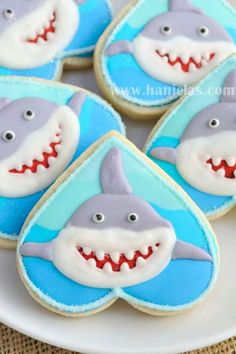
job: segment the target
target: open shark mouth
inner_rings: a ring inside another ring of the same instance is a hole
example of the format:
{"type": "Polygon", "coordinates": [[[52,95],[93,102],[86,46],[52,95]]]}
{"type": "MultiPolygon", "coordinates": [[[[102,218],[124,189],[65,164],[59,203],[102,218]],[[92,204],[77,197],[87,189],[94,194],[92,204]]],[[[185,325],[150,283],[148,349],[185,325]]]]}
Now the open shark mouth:
{"type": "Polygon", "coordinates": [[[140,250],[133,251],[129,251],[124,253],[114,252],[110,254],[108,253],[104,253],[100,255],[94,251],[78,246],[76,248],[80,254],[85,260],[89,262],[89,264],[93,266],[106,271],[107,272],[117,272],[128,271],[134,268],[138,265],[142,265],[146,263],[144,262],[151,257],[156,250],[160,247],[160,243],[156,243],[154,246],[150,246],[140,250]]]}
{"type": "Polygon", "coordinates": [[[56,30],[56,14],[54,11],[48,20],[48,21],[37,33],[35,37],[31,37],[28,39],[27,40],[28,43],[37,44],[43,44],[52,38],[56,30]]]}
{"type": "Polygon", "coordinates": [[[201,56],[198,57],[200,58],[189,57],[188,60],[184,60],[180,57],[171,56],[170,54],[163,52],[160,50],[156,50],[156,54],[162,58],[167,63],[173,67],[173,66],[178,65],[181,70],[186,73],[193,71],[195,71],[204,67],[215,58],[215,53],[211,53],[207,55],[201,56]]]}
{"type": "MultiPolygon", "coordinates": [[[[38,155],[38,159],[32,159],[32,161],[28,164],[24,164],[18,169],[15,168],[8,171],[11,173],[16,174],[21,174],[30,173],[34,174],[42,170],[48,169],[54,163],[58,156],[61,146],[62,141],[61,140],[61,133],[57,133],[56,135],[55,133],[55,139],[53,139],[57,141],[52,141],[48,146],[48,147],[47,151],[43,151],[38,155]]],[[[58,128],[61,129],[61,127],[58,128]]]]}
{"type": "Polygon", "coordinates": [[[207,160],[207,164],[210,165],[212,170],[218,174],[216,175],[230,179],[235,179],[236,177],[236,160],[235,158],[231,158],[226,160],[225,159],[221,160],[219,159],[215,160],[210,158],[211,159],[207,160]]]}

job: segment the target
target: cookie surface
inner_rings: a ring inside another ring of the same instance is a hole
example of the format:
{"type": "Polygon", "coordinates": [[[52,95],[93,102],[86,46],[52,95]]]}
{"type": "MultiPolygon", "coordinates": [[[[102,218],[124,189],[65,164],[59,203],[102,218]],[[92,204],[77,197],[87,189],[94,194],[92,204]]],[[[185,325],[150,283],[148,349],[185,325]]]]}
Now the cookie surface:
{"type": "Polygon", "coordinates": [[[92,64],[93,51],[97,41],[100,36],[111,21],[112,17],[111,8],[108,0],[103,0],[2,0],[0,6],[0,75],[30,76],[54,80],[60,78],[64,65],[75,68],[82,68],[92,64]]]}
{"type": "Polygon", "coordinates": [[[155,315],[167,315],[185,311],[201,301],[212,287],[216,278],[219,260],[217,244],[212,230],[198,209],[181,189],[176,185],[132,144],[116,132],[111,132],[87,150],[47,193],[38,204],[26,222],[19,241],[17,253],[18,268],[23,281],[31,295],[44,306],[55,312],[70,316],[85,316],[102,310],[112,304],[116,299],[121,298],[142,311],[155,315]]]}
{"type": "Polygon", "coordinates": [[[235,137],[236,125],[235,121],[236,109],[236,56],[231,56],[209,75],[172,110],[171,109],[154,129],[147,141],[145,148],[145,153],[177,182],[192,198],[209,218],[215,218],[224,214],[235,205],[236,182],[236,160],[235,137]]]}
{"type": "Polygon", "coordinates": [[[0,245],[5,246],[15,245],[15,241],[28,214],[46,190],[77,157],[93,143],[112,129],[124,134],[124,128],[119,116],[105,101],[93,94],[75,87],[51,82],[30,79],[10,78],[0,77],[0,91],[5,94],[0,99],[0,231],[0,245]]]}
{"type": "Polygon", "coordinates": [[[156,118],[166,110],[182,93],[185,85],[193,85],[200,81],[205,75],[231,54],[235,51],[236,31],[236,11],[224,0],[215,0],[213,7],[211,1],[197,0],[136,0],[131,3],[111,24],[99,41],[95,55],[95,69],[99,85],[108,99],[112,101],[116,108],[135,119],[141,119],[156,118]]]}

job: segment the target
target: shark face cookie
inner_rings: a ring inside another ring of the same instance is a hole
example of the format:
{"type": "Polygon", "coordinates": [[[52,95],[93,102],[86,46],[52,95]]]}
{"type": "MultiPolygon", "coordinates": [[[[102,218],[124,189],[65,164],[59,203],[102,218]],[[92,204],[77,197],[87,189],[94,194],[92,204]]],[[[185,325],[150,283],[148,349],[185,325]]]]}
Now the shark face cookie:
{"type": "Polygon", "coordinates": [[[94,142],[108,132],[114,130],[124,134],[124,129],[119,116],[104,101],[88,92],[64,85],[54,85],[47,82],[32,81],[32,79],[0,78],[0,90],[5,94],[0,100],[0,226],[0,243],[4,246],[10,245],[15,241],[28,214],[46,190],[79,155],[94,142]]]}
{"type": "Polygon", "coordinates": [[[113,303],[116,299],[121,298],[142,311],[156,315],[160,314],[164,315],[181,312],[200,302],[213,285],[216,278],[218,263],[218,252],[213,233],[209,225],[189,198],[158,168],[121,135],[112,132],[95,144],[76,161],[70,173],[65,172],[59,184],[53,186],[39,203],[26,223],[19,241],[17,255],[19,271],[24,282],[31,295],[44,306],[58,313],[71,316],[84,316],[100,311],[113,303]],[[147,191],[146,184],[153,186],[147,191]],[[69,205],[65,210],[64,205],[69,205]]]}
{"type": "Polygon", "coordinates": [[[220,215],[234,205],[234,197],[236,193],[236,147],[235,143],[236,131],[236,123],[235,119],[236,109],[236,72],[235,68],[236,62],[234,55],[207,77],[196,89],[196,95],[189,94],[173,111],[168,113],[159,126],[155,128],[145,147],[146,153],[186,190],[193,199],[206,214],[211,217],[220,215]],[[210,89],[213,95],[205,95],[210,89]]]}
{"type": "Polygon", "coordinates": [[[216,0],[213,5],[218,8],[213,11],[211,2],[205,2],[201,0],[163,0],[157,4],[157,0],[142,0],[136,1],[123,12],[111,25],[99,41],[95,62],[98,81],[105,94],[121,109],[134,118],[155,118],[177,99],[182,92],[185,85],[193,85],[200,81],[205,75],[235,51],[236,29],[235,23],[236,13],[224,0],[216,0]]]}
{"type": "Polygon", "coordinates": [[[72,65],[78,68],[91,64],[92,57],[94,48],[97,40],[111,20],[111,12],[109,3],[105,0],[8,0],[2,0],[0,6],[0,74],[5,75],[10,75],[31,76],[52,79],[58,79],[62,71],[63,64],[72,65]]]}

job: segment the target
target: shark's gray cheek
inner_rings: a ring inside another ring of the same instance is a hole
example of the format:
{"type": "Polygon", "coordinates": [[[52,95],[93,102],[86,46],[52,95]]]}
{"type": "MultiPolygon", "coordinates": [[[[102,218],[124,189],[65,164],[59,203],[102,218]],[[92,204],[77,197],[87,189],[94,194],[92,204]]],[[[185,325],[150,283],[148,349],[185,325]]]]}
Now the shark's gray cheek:
{"type": "MultiPolygon", "coordinates": [[[[12,69],[32,69],[46,64],[56,56],[59,51],[61,51],[69,45],[79,27],[79,18],[78,5],[72,0],[50,0],[41,2],[41,6],[35,6],[34,11],[14,19],[14,21],[8,21],[9,25],[5,28],[4,32],[0,38],[0,65],[12,69]],[[22,40],[23,37],[26,41],[22,40]]],[[[28,3],[36,3],[32,1],[28,3]]]]}

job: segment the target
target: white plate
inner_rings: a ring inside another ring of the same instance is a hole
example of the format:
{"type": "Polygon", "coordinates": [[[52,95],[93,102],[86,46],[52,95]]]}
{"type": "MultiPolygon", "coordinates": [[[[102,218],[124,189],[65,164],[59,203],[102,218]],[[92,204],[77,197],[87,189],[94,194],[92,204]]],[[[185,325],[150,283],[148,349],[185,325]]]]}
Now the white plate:
{"type": "MultiPolygon", "coordinates": [[[[183,352],[206,346],[236,335],[236,259],[235,255],[236,245],[236,209],[223,218],[213,223],[220,244],[222,256],[222,265],[218,282],[212,293],[199,307],[185,314],[169,318],[157,318],[143,314],[134,309],[130,306],[120,301],[115,304],[107,310],[97,315],[81,319],[71,319],[62,317],[49,312],[35,302],[28,294],[16,273],[15,256],[14,251],[0,250],[0,321],[5,324],[33,338],[67,349],[85,353],[118,354],[130,353],[141,354],[163,354],[183,352]]],[[[142,147],[149,132],[154,122],[143,123],[126,120],[128,136],[138,147],[142,147]]],[[[92,71],[80,73],[67,73],[64,77],[64,81],[87,88],[99,93],[92,71]]],[[[128,0],[114,0],[117,10],[128,0]]]]}

